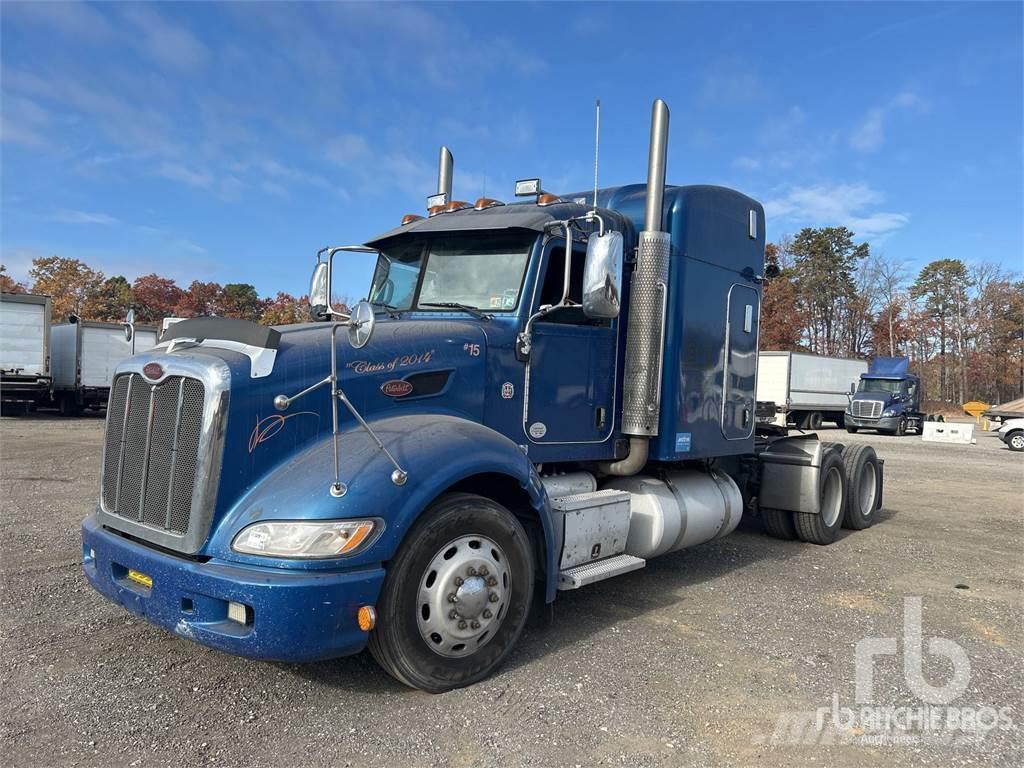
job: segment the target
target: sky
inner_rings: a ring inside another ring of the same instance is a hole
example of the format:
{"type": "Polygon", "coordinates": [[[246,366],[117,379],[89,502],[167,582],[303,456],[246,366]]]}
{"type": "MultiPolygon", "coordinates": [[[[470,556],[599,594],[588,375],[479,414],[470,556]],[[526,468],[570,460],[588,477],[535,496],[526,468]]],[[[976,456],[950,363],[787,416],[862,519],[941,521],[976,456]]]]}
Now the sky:
{"type": "MultiPolygon", "coordinates": [[[[569,192],[592,187],[594,99],[602,99],[600,186],[644,182],[651,101],[663,97],[671,110],[668,181],[673,184],[710,183],[733,187],[764,203],[770,241],[806,226],[847,226],[886,258],[907,263],[913,272],[937,257],[994,262],[1011,271],[1024,271],[1022,3],[417,4],[143,3],[139,4],[3,3],[0,7],[0,101],[2,169],[0,259],[16,279],[25,279],[33,257],[55,255],[82,259],[109,276],[160,273],[186,286],[193,280],[253,283],[262,295],[305,293],[318,247],[363,242],[399,223],[403,213],[424,213],[425,197],[435,190],[438,147],[446,143],[455,156],[454,198],[513,198],[514,179],[539,175],[551,192],[569,192]]],[[[356,300],[365,295],[370,273],[365,260],[345,258],[334,291],[356,300]]]]}

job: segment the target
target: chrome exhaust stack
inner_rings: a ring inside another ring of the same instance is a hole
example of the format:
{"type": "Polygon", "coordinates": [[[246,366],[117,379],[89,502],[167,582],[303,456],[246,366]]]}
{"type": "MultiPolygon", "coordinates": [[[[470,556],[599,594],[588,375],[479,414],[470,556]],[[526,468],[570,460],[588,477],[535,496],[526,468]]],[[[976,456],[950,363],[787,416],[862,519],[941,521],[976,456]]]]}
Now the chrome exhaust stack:
{"type": "Polygon", "coordinates": [[[631,435],[629,455],[621,461],[603,464],[601,469],[608,474],[623,476],[638,473],[647,461],[649,437],[658,436],[661,399],[661,382],[663,369],[670,249],[670,235],[662,229],[664,192],[666,172],[669,111],[665,102],[659,98],[652,106],[647,188],[643,231],[639,234],[636,266],[632,277],[625,358],[622,427],[624,434],[631,435]]]}
{"type": "Polygon", "coordinates": [[[446,194],[446,203],[451,201],[453,177],[453,167],[454,163],[452,154],[446,146],[441,146],[439,156],[437,194],[446,194]]]}

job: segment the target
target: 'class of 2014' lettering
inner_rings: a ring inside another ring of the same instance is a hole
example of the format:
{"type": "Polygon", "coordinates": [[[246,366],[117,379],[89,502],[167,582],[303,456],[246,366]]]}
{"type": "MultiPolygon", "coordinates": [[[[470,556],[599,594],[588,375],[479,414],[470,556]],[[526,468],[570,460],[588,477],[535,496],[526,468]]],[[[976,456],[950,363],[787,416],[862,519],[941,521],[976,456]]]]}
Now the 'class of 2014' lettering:
{"type": "Polygon", "coordinates": [[[403,368],[429,363],[436,351],[432,350],[415,354],[397,356],[391,360],[378,362],[361,360],[351,361],[346,365],[357,374],[388,372],[403,368]]]}

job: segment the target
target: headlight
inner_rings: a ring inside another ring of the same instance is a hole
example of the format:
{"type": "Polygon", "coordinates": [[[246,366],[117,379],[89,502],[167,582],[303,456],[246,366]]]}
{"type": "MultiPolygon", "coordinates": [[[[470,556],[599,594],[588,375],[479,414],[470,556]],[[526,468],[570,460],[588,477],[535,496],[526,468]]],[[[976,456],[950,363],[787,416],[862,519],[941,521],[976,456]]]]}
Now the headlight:
{"type": "Polygon", "coordinates": [[[336,557],[353,554],[368,545],[377,526],[374,520],[346,520],[317,522],[283,521],[255,523],[242,530],[232,541],[232,549],[239,553],[278,557],[311,559],[336,557]]]}
{"type": "Polygon", "coordinates": [[[897,415],[897,411],[893,409],[887,409],[882,413],[882,417],[891,417],[897,415]]]}

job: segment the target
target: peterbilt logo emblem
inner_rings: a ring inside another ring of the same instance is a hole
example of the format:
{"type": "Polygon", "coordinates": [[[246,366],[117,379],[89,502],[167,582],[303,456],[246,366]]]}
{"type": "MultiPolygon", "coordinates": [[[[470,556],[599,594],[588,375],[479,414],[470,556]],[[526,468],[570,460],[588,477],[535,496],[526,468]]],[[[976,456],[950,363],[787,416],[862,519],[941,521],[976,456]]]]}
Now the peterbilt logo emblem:
{"type": "Polygon", "coordinates": [[[143,367],[142,372],[145,377],[151,380],[158,380],[163,376],[164,370],[160,364],[156,362],[150,362],[143,367]]]}
{"type": "Polygon", "coordinates": [[[404,380],[390,380],[385,382],[381,385],[380,390],[385,395],[396,398],[407,396],[412,392],[414,388],[412,384],[404,380]]]}

